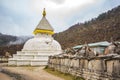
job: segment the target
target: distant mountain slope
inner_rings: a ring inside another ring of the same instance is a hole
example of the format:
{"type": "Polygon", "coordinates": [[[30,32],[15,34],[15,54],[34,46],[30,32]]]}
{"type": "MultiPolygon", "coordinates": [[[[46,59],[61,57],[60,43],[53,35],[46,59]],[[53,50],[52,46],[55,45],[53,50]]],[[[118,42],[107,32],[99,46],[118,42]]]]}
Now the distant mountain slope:
{"type": "Polygon", "coordinates": [[[7,46],[19,44],[23,44],[25,42],[32,37],[30,36],[16,36],[8,35],[0,33],[0,46],[7,46]]]}
{"type": "Polygon", "coordinates": [[[6,52],[9,52],[10,54],[14,54],[17,52],[15,51],[20,51],[23,47],[23,45],[27,40],[31,38],[31,36],[18,36],[20,37],[16,36],[8,35],[0,33],[0,56],[3,55],[5,55],[6,52]]]}
{"type": "Polygon", "coordinates": [[[80,44],[84,44],[86,42],[88,43],[102,41],[106,41],[104,40],[110,41],[110,40],[112,37],[114,41],[115,40],[120,41],[120,6],[119,6],[115,8],[111,10],[110,10],[107,12],[99,15],[97,18],[93,19],[90,21],[83,23],[80,24],[80,23],[74,25],[69,28],[69,29],[59,33],[57,33],[54,35],[55,39],[59,41],[62,46],[63,50],[65,48],[74,46],[80,44]]]}
{"type": "Polygon", "coordinates": [[[8,44],[10,41],[14,41],[18,38],[15,36],[13,36],[0,33],[0,46],[4,46],[8,44]]]}

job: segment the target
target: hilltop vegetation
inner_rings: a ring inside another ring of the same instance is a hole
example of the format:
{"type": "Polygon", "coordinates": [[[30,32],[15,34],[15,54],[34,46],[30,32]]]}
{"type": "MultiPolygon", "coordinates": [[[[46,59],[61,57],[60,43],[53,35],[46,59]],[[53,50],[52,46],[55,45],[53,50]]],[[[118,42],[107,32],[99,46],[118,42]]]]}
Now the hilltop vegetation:
{"type": "Polygon", "coordinates": [[[84,44],[85,42],[89,43],[101,41],[110,41],[111,38],[116,41],[120,41],[120,6],[119,6],[111,10],[109,10],[109,11],[99,15],[98,17],[93,19],[90,21],[83,23],[79,23],[72,26],[67,30],[64,31],[59,33],[56,33],[54,36],[57,41],[59,41],[62,46],[63,50],[64,49],[68,47],[72,47],[75,46],[79,44],[84,44]]]}

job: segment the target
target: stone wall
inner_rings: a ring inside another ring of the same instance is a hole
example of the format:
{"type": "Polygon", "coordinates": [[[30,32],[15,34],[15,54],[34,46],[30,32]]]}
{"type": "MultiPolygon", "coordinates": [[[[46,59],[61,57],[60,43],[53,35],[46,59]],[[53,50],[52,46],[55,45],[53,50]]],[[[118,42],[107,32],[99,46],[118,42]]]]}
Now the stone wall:
{"type": "Polygon", "coordinates": [[[120,56],[108,56],[96,57],[92,58],[78,57],[68,57],[62,56],[64,57],[56,56],[52,56],[49,58],[48,67],[49,67],[62,72],[65,73],[69,73],[73,75],[82,77],[86,80],[120,80],[120,56]]]}

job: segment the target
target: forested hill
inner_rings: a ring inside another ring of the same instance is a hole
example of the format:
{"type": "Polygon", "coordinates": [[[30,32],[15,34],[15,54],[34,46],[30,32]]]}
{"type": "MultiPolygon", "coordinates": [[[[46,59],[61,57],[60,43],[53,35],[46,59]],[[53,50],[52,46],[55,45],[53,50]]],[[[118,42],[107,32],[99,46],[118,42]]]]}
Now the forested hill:
{"type": "Polygon", "coordinates": [[[79,23],[72,26],[67,30],[64,31],[59,33],[56,33],[54,36],[57,41],[59,41],[63,48],[64,49],[68,47],[70,47],[80,44],[84,44],[85,42],[89,43],[101,41],[110,41],[111,38],[116,41],[120,41],[120,6],[119,6],[111,10],[109,10],[109,11],[99,15],[98,17],[93,19],[90,21],[83,23],[79,23]]]}
{"type": "Polygon", "coordinates": [[[13,42],[16,41],[17,37],[16,36],[8,35],[0,33],[0,46],[4,46],[8,45],[11,40],[13,42]]]}
{"type": "Polygon", "coordinates": [[[29,39],[33,37],[31,36],[16,36],[4,34],[0,33],[0,47],[4,46],[8,46],[13,45],[22,44],[28,40],[29,39]]]}
{"type": "Polygon", "coordinates": [[[20,51],[22,49],[23,45],[27,40],[31,38],[31,36],[16,36],[4,34],[0,33],[0,56],[3,55],[5,55],[6,52],[8,52],[12,54],[15,54],[17,52],[15,51],[20,51]]]}

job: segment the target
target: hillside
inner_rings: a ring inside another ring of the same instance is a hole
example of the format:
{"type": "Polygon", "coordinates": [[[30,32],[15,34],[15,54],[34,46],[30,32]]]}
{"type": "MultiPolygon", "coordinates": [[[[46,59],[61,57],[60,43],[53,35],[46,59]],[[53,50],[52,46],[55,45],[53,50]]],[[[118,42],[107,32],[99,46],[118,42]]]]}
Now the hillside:
{"type": "Polygon", "coordinates": [[[8,35],[0,33],[0,46],[7,46],[5,45],[9,44],[10,41],[14,41],[12,42],[16,41],[17,37],[15,36],[8,35]]]}
{"type": "Polygon", "coordinates": [[[111,10],[109,10],[109,11],[99,15],[98,17],[93,19],[90,21],[83,23],[79,23],[72,26],[67,30],[64,31],[59,33],[56,33],[54,36],[57,41],[59,41],[62,46],[63,49],[66,49],[64,48],[75,46],[79,44],[84,44],[85,42],[89,43],[101,41],[110,41],[111,38],[116,41],[120,41],[120,6],[119,6],[111,10]]]}
{"type": "Polygon", "coordinates": [[[15,54],[17,52],[15,51],[20,51],[22,49],[23,45],[27,40],[31,38],[31,36],[18,36],[20,37],[16,36],[8,35],[0,33],[0,56],[6,54],[4,53],[8,52],[12,54],[15,54]]]}

